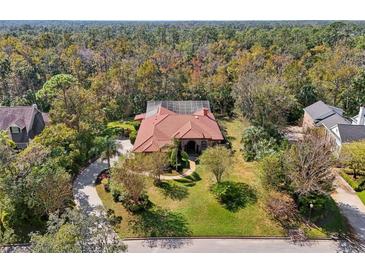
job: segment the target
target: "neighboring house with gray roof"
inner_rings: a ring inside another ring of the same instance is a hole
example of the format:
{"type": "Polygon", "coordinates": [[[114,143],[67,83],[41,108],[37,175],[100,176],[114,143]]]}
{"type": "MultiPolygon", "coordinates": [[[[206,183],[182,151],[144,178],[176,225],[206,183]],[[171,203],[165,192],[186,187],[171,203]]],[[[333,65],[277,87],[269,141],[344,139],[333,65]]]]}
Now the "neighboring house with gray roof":
{"type": "Polygon", "coordinates": [[[29,141],[37,135],[42,132],[48,120],[48,115],[39,111],[36,105],[30,106],[3,107],[0,107],[0,130],[7,131],[12,140],[15,142],[18,148],[24,148],[28,145],[29,141]]]}
{"type": "Polygon", "coordinates": [[[343,110],[339,108],[332,106],[328,105],[321,101],[319,101],[305,108],[304,109],[303,128],[306,129],[306,128],[322,126],[325,128],[328,135],[331,139],[335,141],[339,149],[343,143],[347,143],[361,140],[365,140],[365,107],[360,107],[359,114],[349,119],[343,116],[343,110]]]}

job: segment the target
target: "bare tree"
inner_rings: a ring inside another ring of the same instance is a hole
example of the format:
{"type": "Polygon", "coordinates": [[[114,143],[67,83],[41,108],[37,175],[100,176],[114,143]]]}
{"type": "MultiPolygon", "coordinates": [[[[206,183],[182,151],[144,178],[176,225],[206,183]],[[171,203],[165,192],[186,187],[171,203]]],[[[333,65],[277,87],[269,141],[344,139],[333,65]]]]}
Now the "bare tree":
{"type": "Polygon", "coordinates": [[[273,192],[267,201],[266,205],[268,212],[272,218],[280,223],[283,227],[287,229],[296,227],[298,223],[298,218],[299,214],[296,205],[294,201],[289,195],[283,193],[279,193],[273,192]]]}
{"type": "Polygon", "coordinates": [[[335,163],[335,160],[333,154],[333,144],[326,137],[322,129],[312,129],[307,131],[303,139],[291,147],[291,148],[286,154],[285,160],[287,168],[288,176],[291,182],[291,186],[297,195],[305,195],[310,193],[327,194],[332,190],[333,186],[334,176],[331,170],[335,163]]]}

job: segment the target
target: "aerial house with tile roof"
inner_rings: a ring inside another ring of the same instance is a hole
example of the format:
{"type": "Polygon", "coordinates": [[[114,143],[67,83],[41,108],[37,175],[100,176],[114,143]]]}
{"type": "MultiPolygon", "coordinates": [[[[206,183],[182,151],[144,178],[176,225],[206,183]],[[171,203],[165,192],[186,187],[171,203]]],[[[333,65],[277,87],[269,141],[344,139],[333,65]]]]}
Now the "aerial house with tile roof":
{"type": "Polygon", "coordinates": [[[0,130],[8,132],[9,137],[14,141],[18,148],[24,148],[28,145],[29,141],[37,135],[42,132],[48,120],[48,115],[39,111],[36,105],[30,106],[1,107],[0,108],[0,130]]]}
{"type": "Polygon", "coordinates": [[[189,153],[199,153],[208,147],[222,142],[224,139],[218,124],[212,112],[208,101],[148,101],[147,106],[146,113],[140,114],[135,117],[136,120],[141,122],[133,149],[134,152],[153,152],[160,151],[172,144],[175,139],[179,140],[181,145],[181,149],[189,153]]]}

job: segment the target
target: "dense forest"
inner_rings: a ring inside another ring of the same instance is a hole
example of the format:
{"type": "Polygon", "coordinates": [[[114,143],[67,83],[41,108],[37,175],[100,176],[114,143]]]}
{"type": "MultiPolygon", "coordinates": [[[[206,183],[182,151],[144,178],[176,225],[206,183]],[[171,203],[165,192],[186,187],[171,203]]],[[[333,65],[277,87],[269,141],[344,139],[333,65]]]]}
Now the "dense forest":
{"type": "Polygon", "coordinates": [[[26,105],[37,102],[46,112],[48,108],[35,95],[52,76],[60,74],[73,75],[82,89],[93,95],[108,120],[120,119],[143,111],[147,100],[158,99],[183,100],[188,99],[209,99],[216,113],[231,115],[235,108],[247,115],[256,115],[254,110],[261,105],[250,105],[247,97],[259,96],[263,92],[269,100],[258,103],[264,105],[280,104],[288,109],[279,112],[293,123],[298,117],[298,110],[317,99],[321,99],[344,108],[350,115],[354,113],[362,99],[363,57],[365,46],[365,25],[361,23],[343,22],[326,23],[322,22],[282,23],[258,22],[184,22],[178,23],[170,22],[124,22],[59,22],[2,22],[0,33],[0,49],[1,105],[26,105]]]}
{"type": "Polygon", "coordinates": [[[361,22],[41,22],[0,22],[0,106],[9,106],[37,104],[40,109],[50,114],[51,123],[23,152],[15,151],[5,133],[0,136],[0,242],[19,242],[29,240],[28,233],[40,230],[51,215],[72,205],[71,182],[81,168],[91,159],[108,149],[110,144],[107,122],[129,118],[144,111],[147,100],[209,100],[216,116],[230,117],[241,114],[248,118],[253,125],[261,127],[271,133],[282,126],[299,123],[302,113],[302,108],[320,99],[344,109],[348,116],[357,113],[359,105],[365,104],[365,25],[361,22]]]}

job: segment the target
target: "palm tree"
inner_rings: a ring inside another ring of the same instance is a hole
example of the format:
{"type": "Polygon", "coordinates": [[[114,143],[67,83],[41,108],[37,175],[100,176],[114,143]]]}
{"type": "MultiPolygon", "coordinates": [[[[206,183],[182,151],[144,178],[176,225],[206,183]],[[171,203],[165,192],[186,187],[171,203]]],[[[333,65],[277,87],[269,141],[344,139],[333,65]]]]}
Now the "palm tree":
{"type": "Polygon", "coordinates": [[[114,137],[106,136],[103,141],[104,148],[103,150],[102,157],[107,159],[108,164],[108,168],[110,171],[111,166],[111,162],[110,160],[112,156],[116,154],[118,150],[117,149],[116,141],[114,137]]]}

